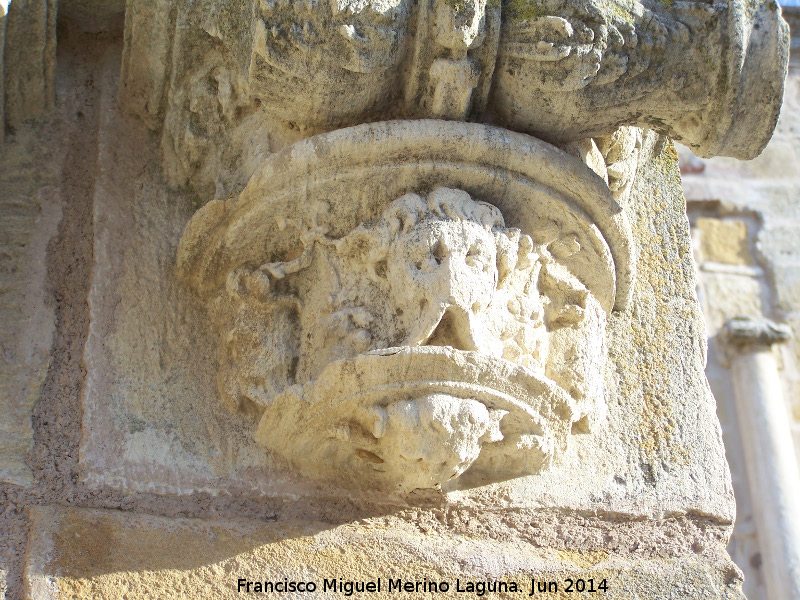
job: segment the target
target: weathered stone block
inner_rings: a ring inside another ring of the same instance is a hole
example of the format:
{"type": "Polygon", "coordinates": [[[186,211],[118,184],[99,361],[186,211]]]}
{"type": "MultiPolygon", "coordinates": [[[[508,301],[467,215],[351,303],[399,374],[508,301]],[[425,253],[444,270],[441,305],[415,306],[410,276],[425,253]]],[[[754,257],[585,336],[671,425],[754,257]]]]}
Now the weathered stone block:
{"type": "MultiPolygon", "coordinates": [[[[205,491],[217,494],[263,494],[287,497],[309,490],[307,481],[288,475],[283,462],[254,442],[260,412],[248,410],[227,411],[220,400],[226,396],[216,385],[218,339],[202,307],[175,278],[174,258],[181,233],[193,210],[191,202],[166,189],[156,176],[155,149],[144,131],[132,132],[107,99],[107,117],[101,132],[101,175],[95,200],[95,262],[90,300],[92,323],[86,354],[88,377],[84,401],[84,435],[81,448],[82,477],[90,487],[177,494],[205,491]]],[[[623,212],[631,223],[637,275],[628,309],[612,311],[607,324],[608,362],[600,377],[608,413],[583,433],[580,425],[570,432],[565,450],[540,473],[483,487],[447,485],[452,501],[503,496],[510,505],[551,507],[652,516],[697,511],[729,522],[733,516],[730,488],[713,403],[702,376],[704,330],[696,301],[689,239],[674,153],[650,135],[642,152],[655,158],[644,161],[631,194],[649,201],[630,202],[623,212]]],[[[429,186],[452,185],[462,172],[442,167],[429,186]]],[[[573,160],[553,149],[566,164],[573,160]]],[[[281,229],[266,219],[262,226],[281,229]]],[[[485,140],[497,135],[486,128],[485,140]]]]}
{"type": "Polygon", "coordinates": [[[338,524],[306,520],[268,523],[243,520],[206,521],[104,511],[43,507],[32,510],[31,537],[26,560],[26,584],[30,600],[100,597],[107,599],[180,598],[189,597],[242,598],[249,582],[303,582],[317,587],[314,593],[293,593],[286,597],[344,597],[347,589],[339,586],[380,580],[381,590],[375,597],[413,597],[462,598],[466,588],[514,583],[519,591],[500,593],[496,597],[528,597],[532,580],[558,586],[559,593],[567,596],[567,579],[584,581],[579,587],[605,584],[606,591],[600,596],[615,599],[646,598],[655,600],[701,598],[742,599],[737,571],[727,557],[709,548],[699,555],[687,548],[670,555],[646,559],[600,550],[548,550],[528,541],[498,538],[489,539],[454,533],[441,526],[426,526],[389,516],[338,524]],[[416,593],[389,591],[390,580],[416,583],[416,593]],[[335,591],[325,588],[325,581],[338,584],[335,591]],[[438,591],[430,592],[430,584],[436,584],[438,591]],[[450,589],[441,591],[443,581],[450,589]]]}
{"type": "Polygon", "coordinates": [[[13,149],[6,148],[2,160],[7,168],[0,175],[0,293],[0,335],[3,359],[0,363],[0,481],[24,485],[32,482],[32,474],[24,462],[33,442],[31,414],[47,372],[50,348],[55,327],[52,307],[48,301],[46,252],[48,244],[56,232],[61,216],[61,199],[58,189],[54,187],[46,169],[12,169],[37,156],[21,144],[13,149]]]}
{"type": "Polygon", "coordinates": [[[9,5],[5,23],[5,46],[3,58],[5,106],[4,104],[5,125],[16,126],[26,119],[37,116],[46,110],[53,109],[55,96],[56,0],[16,0],[9,5]]]}

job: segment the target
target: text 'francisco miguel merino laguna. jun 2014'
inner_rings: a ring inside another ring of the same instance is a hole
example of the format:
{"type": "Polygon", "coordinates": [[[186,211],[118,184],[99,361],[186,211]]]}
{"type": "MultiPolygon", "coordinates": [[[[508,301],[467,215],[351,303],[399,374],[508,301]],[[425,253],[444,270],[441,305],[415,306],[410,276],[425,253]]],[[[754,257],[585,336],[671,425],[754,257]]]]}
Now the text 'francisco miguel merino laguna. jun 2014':
{"type": "Polygon", "coordinates": [[[532,596],[542,593],[605,593],[608,587],[605,579],[583,578],[565,578],[561,580],[531,580],[522,584],[514,581],[470,580],[457,578],[453,581],[444,580],[438,581],[425,579],[413,581],[380,577],[374,580],[362,581],[345,580],[333,578],[320,581],[292,581],[285,579],[278,581],[253,581],[241,578],[237,580],[237,591],[241,593],[314,593],[318,591],[335,593],[350,596],[355,594],[372,593],[378,594],[385,593],[428,593],[433,595],[452,592],[483,596],[490,593],[518,593],[532,596]]]}

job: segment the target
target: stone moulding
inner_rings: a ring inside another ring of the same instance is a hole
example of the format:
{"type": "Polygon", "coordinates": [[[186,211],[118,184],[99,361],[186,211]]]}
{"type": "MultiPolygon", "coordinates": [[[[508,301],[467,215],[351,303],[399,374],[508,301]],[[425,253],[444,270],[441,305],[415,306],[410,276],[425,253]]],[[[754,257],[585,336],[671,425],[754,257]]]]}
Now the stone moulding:
{"type": "Polygon", "coordinates": [[[605,326],[611,310],[624,310],[630,298],[635,262],[630,224],[605,183],[577,159],[538,139],[485,125],[425,120],[362,125],[306,139],[268,158],[238,197],[206,204],[190,221],[179,244],[177,274],[206,304],[219,337],[219,393],[231,409],[250,412],[260,419],[256,440],[305,475],[403,491],[444,485],[472,486],[543,471],[573,433],[587,432],[604,413],[605,326]]]}
{"type": "MultiPolygon", "coordinates": [[[[202,197],[219,199],[246,183],[258,162],[252,155],[276,151],[305,137],[347,126],[392,119],[435,118],[496,124],[563,146],[615,135],[623,127],[644,127],[683,142],[699,156],[757,157],[772,135],[781,105],[788,61],[789,33],[776,2],[724,2],[688,1],[574,2],[567,0],[416,0],[344,0],[333,2],[278,0],[229,3],[206,0],[174,4],[160,0],[153,5],[131,0],[129,36],[126,40],[121,102],[156,128],[162,127],[165,174],[173,186],[191,185],[202,197]],[[151,69],[130,62],[138,54],[151,69]],[[167,56],[186,57],[170,66],[167,56]]],[[[613,178],[624,180],[617,164],[613,178]]]]}
{"type": "Polygon", "coordinates": [[[605,185],[581,161],[534,137],[480,124],[419,120],[367,124],[319,135],[292,145],[266,160],[240,195],[233,200],[208,202],[191,220],[184,233],[178,251],[178,274],[202,297],[207,297],[222,286],[230,269],[238,263],[266,261],[270,253],[296,247],[296,233],[276,230],[275,217],[281,209],[296,217],[315,210],[314,200],[334,197],[332,185],[339,189],[346,180],[365,180],[372,188],[362,192],[376,199],[367,210],[348,199],[339,200],[337,217],[343,234],[365,220],[376,217],[377,198],[389,201],[418,186],[453,185],[490,201],[504,213],[521,213],[515,218],[523,222],[539,212],[546,213],[545,203],[579,211],[607,242],[611,280],[606,282],[614,310],[624,310],[630,299],[635,271],[634,249],[629,221],[605,185]],[[522,185],[538,192],[537,205],[515,198],[515,193],[522,185]],[[290,204],[304,197],[304,203],[290,204]]]}

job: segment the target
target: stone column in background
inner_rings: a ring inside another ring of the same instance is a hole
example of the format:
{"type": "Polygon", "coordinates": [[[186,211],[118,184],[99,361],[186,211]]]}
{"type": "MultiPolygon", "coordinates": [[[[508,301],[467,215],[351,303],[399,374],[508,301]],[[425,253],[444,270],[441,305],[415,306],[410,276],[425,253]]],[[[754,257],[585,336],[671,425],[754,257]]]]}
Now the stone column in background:
{"type": "Polygon", "coordinates": [[[786,411],[777,365],[772,350],[772,344],[787,342],[791,333],[789,327],[764,320],[749,318],[735,318],[726,324],[725,335],[732,351],[731,370],[734,386],[736,407],[746,459],[746,465],[759,541],[765,555],[764,567],[769,598],[800,600],[800,516],[797,509],[800,502],[800,479],[790,431],[790,421],[786,411]]]}

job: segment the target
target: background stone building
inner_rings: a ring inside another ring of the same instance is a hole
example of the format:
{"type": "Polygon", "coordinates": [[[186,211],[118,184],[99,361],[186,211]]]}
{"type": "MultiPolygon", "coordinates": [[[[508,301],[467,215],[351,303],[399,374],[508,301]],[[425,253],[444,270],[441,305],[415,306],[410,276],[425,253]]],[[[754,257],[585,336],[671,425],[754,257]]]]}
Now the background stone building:
{"type": "MultiPolygon", "coordinates": [[[[723,331],[725,323],[737,316],[765,317],[789,325],[795,334],[790,341],[774,345],[773,353],[778,364],[787,420],[792,434],[796,456],[800,459],[800,338],[797,334],[800,330],[800,5],[790,0],[783,3],[783,12],[792,32],[792,50],[783,106],[774,137],[762,154],[753,161],[743,162],[725,158],[699,160],[686,149],[680,148],[684,187],[698,268],[698,293],[708,325],[709,345],[707,373],[717,404],[736,496],[737,510],[736,524],[729,548],[732,557],[745,573],[744,591],[749,599],[775,600],[768,592],[764,576],[765,560],[759,541],[759,529],[753,514],[754,506],[768,503],[775,490],[765,489],[754,498],[748,480],[746,462],[760,459],[746,456],[736,405],[729,346],[723,331]]],[[[800,498],[794,498],[795,511],[800,516],[800,498]]]]}

